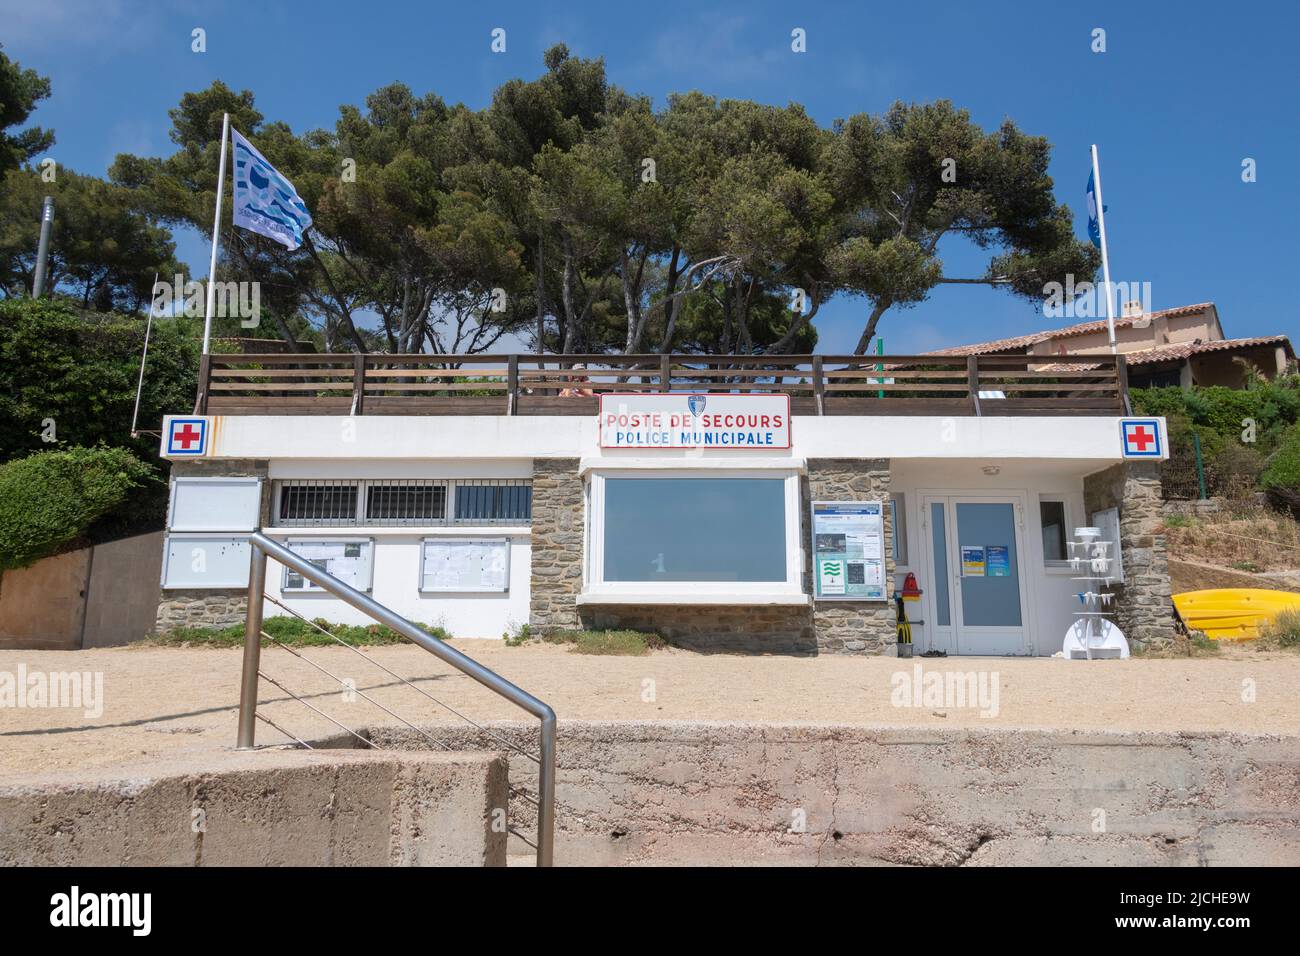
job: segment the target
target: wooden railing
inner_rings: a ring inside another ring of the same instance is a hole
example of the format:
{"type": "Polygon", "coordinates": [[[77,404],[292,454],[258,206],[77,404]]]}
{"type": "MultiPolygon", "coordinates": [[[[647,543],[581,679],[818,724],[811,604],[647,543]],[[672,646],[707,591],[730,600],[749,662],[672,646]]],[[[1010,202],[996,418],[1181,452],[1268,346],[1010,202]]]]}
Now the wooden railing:
{"type": "Polygon", "coordinates": [[[1119,415],[1127,411],[1127,378],[1123,356],[959,356],[507,355],[413,355],[336,353],[328,354],[235,354],[203,356],[195,412],[232,415],[377,414],[479,415],[594,415],[598,401],[591,393],[648,392],[781,393],[790,395],[794,415],[1119,415]]]}

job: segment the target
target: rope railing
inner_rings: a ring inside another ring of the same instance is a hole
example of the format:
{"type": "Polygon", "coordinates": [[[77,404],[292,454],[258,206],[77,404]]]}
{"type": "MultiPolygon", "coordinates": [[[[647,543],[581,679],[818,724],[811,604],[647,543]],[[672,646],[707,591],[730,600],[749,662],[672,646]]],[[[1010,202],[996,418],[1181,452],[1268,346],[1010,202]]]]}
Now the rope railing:
{"type": "Polygon", "coordinates": [[[444,743],[340,677],[266,633],[262,626],[264,601],[269,601],[302,620],[308,619],[265,592],[266,566],[268,556],[439,658],[539,719],[539,749],[535,756],[458,711],[312,621],[307,623],[507,748],[538,763],[538,784],[536,798],[508,784],[509,793],[536,806],[536,842],[530,841],[507,823],[507,830],[536,851],[537,866],[549,866],[553,863],[556,721],[553,709],[507,680],[463,654],[261,533],[253,533],[249,538],[251,556],[239,715],[238,748],[254,748],[256,723],[260,720],[297,743],[311,749],[303,739],[286,731],[258,711],[258,685],[263,679],[325,720],[374,749],[388,749],[342,723],[261,670],[262,640],[270,641],[357,694],[436,745],[450,750],[444,743]]]}

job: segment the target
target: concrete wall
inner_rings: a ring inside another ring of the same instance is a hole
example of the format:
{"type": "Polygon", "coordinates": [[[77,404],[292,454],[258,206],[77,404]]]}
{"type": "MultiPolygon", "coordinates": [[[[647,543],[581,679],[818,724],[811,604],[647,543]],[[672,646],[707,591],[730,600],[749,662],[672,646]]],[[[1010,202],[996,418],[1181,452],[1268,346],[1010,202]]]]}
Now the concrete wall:
{"type": "Polygon", "coordinates": [[[156,583],[160,578],[163,549],[163,533],[156,532],[98,545],[93,549],[82,646],[86,648],[121,645],[143,638],[154,629],[158,601],[156,583]]]}
{"type": "MultiPolygon", "coordinates": [[[[1297,866],[1300,859],[1300,738],[1284,736],[1201,733],[1121,733],[736,724],[732,723],[564,722],[560,727],[556,859],[559,865],[658,864],[1024,865],[1297,866]]],[[[421,738],[412,731],[396,728],[375,732],[382,746],[418,746],[421,738]]],[[[512,822],[528,831],[530,809],[512,807],[512,822]]],[[[472,746],[473,734],[453,731],[452,746],[472,746]]],[[[505,730],[524,744],[534,727],[505,730]]]]}
{"type": "Polygon", "coordinates": [[[92,783],[52,780],[0,787],[0,866],[499,866],[505,864],[506,832],[493,828],[493,811],[507,806],[507,768],[503,757],[486,753],[393,754],[374,751],[320,750],[209,754],[202,768],[140,768],[113,780],[92,783]]]}
{"type": "Polygon", "coordinates": [[[0,649],[80,649],[85,610],[85,597],[90,567],[90,549],[81,549],[37,561],[28,568],[0,572],[0,649]]]}
{"type": "Polygon", "coordinates": [[[69,649],[123,645],[144,637],[154,628],[164,536],[159,532],[128,538],[43,559],[28,568],[4,572],[0,577],[0,648],[27,649],[69,649]]]}

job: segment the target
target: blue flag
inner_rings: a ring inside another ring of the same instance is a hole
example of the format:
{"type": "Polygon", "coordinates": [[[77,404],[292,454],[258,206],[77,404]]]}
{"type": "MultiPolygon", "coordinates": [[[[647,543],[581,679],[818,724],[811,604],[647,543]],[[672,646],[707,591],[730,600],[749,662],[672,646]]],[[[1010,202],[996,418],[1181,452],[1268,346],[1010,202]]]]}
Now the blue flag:
{"type": "Polygon", "coordinates": [[[1094,174],[1090,172],[1086,189],[1088,218],[1088,235],[1095,248],[1101,249],[1101,240],[1099,219],[1094,178],[1094,174]]]}
{"type": "Polygon", "coordinates": [[[278,241],[292,251],[302,246],[303,234],[313,220],[292,183],[278,172],[248,140],[232,128],[234,155],[233,224],[278,241]]]}

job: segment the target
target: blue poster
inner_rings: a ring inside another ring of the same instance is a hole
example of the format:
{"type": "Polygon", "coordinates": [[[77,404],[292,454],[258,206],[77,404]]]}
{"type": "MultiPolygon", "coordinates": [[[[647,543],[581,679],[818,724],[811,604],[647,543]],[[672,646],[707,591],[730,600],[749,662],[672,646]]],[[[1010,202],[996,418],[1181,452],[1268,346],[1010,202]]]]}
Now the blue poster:
{"type": "Polygon", "coordinates": [[[992,577],[1010,577],[1010,567],[1009,546],[990,545],[985,547],[986,557],[986,575],[992,577]]]}

